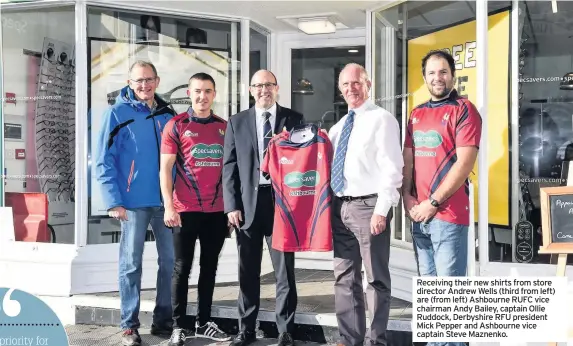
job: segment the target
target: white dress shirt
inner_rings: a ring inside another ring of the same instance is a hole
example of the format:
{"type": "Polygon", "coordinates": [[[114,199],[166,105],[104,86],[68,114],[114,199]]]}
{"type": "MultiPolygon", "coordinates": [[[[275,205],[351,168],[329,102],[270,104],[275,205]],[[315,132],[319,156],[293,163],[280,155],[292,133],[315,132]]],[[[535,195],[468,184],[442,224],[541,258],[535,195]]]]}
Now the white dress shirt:
{"type": "MultiPolygon", "coordinates": [[[[377,193],[378,197],[374,213],[386,217],[391,207],[397,207],[400,196],[399,190],[402,184],[402,172],[404,164],[401,150],[400,129],[396,118],[387,111],[367,99],[364,104],[354,110],[355,114],[353,127],[349,139],[344,168],[344,187],[340,196],[358,197],[377,193]]],[[[334,147],[335,153],[337,148],[339,139],[348,115],[347,114],[329,130],[329,137],[334,147]]]]}
{"type": "MultiPolygon", "coordinates": [[[[276,117],[276,111],[277,107],[275,102],[271,107],[267,110],[255,107],[256,115],[256,125],[258,144],[258,148],[261,167],[263,162],[264,136],[264,126],[265,118],[263,114],[265,112],[269,112],[271,115],[269,119],[271,126],[272,131],[274,132],[276,117]]],[[[261,172],[259,184],[271,184],[270,180],[266,179],[261,172]]]]}

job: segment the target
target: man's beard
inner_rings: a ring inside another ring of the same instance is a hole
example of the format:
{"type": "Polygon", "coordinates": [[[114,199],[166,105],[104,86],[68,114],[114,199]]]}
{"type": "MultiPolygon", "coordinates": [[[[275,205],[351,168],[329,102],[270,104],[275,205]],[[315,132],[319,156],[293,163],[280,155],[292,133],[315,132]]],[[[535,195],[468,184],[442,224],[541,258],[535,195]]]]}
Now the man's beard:
{"type": "Polygon", "coordinates": [[[445,85],[443,91],[439,93],[435,93],[431,87],[429,89],[430,94],[434,97],[438,99],[440,99],[446,97],[452,91],[453,87],[451,88],[449,88],[446,86],[445,85]]]}

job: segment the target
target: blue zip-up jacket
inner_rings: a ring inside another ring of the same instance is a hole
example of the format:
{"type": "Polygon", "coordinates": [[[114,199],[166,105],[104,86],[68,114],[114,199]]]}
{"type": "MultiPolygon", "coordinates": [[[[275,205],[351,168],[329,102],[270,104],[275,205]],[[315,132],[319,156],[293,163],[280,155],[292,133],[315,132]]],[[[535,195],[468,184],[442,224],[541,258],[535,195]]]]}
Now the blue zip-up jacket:
{"type": "Polygon", "coordinates": [[[153,114],[147,104],[137,100],[132,89],[126,85],[117,97],[115,104],[106,111],[103,116],[103,123],[98,136],[96,164],[96,176],[102,192],[104,205],[107,210],[119,206],[129,209],[163,206],[159,180],[159,172],[161,133],[165,125],[175,114],[166,102],[155,94],[155,99],[157,106],[153,114]]]}

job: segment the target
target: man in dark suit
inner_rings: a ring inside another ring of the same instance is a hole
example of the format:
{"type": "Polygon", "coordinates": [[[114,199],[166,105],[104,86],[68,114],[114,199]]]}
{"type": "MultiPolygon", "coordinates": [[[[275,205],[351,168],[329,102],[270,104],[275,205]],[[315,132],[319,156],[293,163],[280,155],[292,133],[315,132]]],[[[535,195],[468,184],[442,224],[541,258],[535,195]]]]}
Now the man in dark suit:
{"type": "Polygon", "coordinates": [[[284,128],[288,130],[303,122],[303,116],[292,110],[279,106],[276,102],[279,87],[275,75],[268,70],[260,70],[252,76],[250,91],[256,101],[255,106],[231,117],[228,122],[225,137],[223,168],[223,186],[224,208],[230,224],[236,228],[239,259],[239,281],[240,289],[238,301],[239,323],[239,333],[231,343],[231,346],[244,346],[256,340],[255,327],[260,304],[260,278],[263,238],[266,238],[276,278],[276,323],[280,334],[278,346],[293,346],[294,319],[297,302],[297,297],[294,273],[294,253],[278,251],[272,248],[271,238],[273,229],[274,205],[270,181],[261,175],[260,167],[270,138],[284,128]]]}

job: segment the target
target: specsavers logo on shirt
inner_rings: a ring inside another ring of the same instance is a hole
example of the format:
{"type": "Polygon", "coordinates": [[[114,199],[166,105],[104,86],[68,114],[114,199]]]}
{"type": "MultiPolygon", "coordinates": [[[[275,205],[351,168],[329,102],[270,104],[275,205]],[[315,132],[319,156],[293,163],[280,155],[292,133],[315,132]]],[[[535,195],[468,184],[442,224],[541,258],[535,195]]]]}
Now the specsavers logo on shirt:
{"type": "Polygon", "coordinates": [[[434,130],[430,130],[426,132],[418,130],[413,132],[413,136],[414,146],[417,148],[435,148],[442,144],[443,140],[440,134],[434,130]]]}
{"type": "MultiPolygon", "coordinates": [[[[318,185],[320,181],[320,176],[318,172],[314,170],[302,173],[300,172],[293,172],[286,175],[284,179],[285,184],[291,188],[296,189],[303,187],[314,187],[318,185]]],[[[300,190],[296,191],[291,191],[289,195],[294,196],[315,195],[315,190],[300,190]]]]}
{"type": "Polygon", "coordinates": [[[195,166],[199,167],[214,166],[220,166],[220,162],[216,161],[205,161],[205,159],[221,159],[223,156],[223,146],[219,144],[215,144],[209,145],[210,144],[199,143],[194,146],[191,150],[192,156],[196,159],[195,166]]]}

